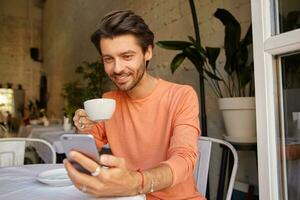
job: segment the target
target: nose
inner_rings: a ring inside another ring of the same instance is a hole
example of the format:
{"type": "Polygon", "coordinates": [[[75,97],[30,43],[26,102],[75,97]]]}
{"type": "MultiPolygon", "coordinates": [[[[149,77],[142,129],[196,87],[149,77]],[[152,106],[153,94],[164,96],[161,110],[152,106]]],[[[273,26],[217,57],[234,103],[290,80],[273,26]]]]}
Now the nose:
{"type": "Polygon", "coordinates": [[[116,59],[114,65],[114,70],[113,70],[115,74],[120,74],[123,70],[124,66],[123,68],[123,64],[120,59],[116,59]]]}

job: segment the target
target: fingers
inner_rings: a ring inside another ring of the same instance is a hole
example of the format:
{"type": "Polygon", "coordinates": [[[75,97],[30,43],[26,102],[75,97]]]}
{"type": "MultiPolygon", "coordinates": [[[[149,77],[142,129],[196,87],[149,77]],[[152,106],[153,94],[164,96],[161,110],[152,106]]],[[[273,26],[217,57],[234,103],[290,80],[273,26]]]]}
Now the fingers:
{"type": "Polygon", "coordinates": [[[73,118],[74,124],[78,130],[83,131],[87,129],[89,129],[96,123],[92,121],[91,121],[87,115],[84,109],[78,109],[78,111],[77,109],[73,118]]]}
{"type": "MultiPolygon", "coordinates": [[[[100,196],[103,192],[104,187],[104,183],[99,179],[101,177],[94,177],[80,172],[76,170],[70,162],[66,159],[63,162],[69,177],[73,184],[77,189],[85,193],[88,193],[94,196],[100,196]],[[85,188],[84,191],[83,191],[83,187],[85,188]]],[[[80,163],[82,167],[86,167],[87,170],[91,171],[95,171],[98,165],[93,161],[87,158],[89,164],[85,165],[86,164],[80,163]],[[95,167],[94,169],[92,168],[95,167]]],[[[82,159],[83,155],[78,152],[73,151],[74,156],[72,156],[72,159],[79,163],[80,162],[84,162],[87,160],[83,158],[82,159]]]]}
{"type": "Polygon", "coordinates": [[[78,121],[80,117],[87,117],[87,115],[84,109],[78,109],[78,111],[77,109],[73,118],[74,121],[78,121]]]}
{"type": "MultiPolygon", "coordinates": [[[[75,187],[84,192],[99,197],[112,196],[116,196],[131,194],[127,184],[132,182],[132,176],[130,173],[130,171],[125,168],[119,168],[125,166],[125,159],[109,155],[101,155],[100,162],[112,167],[114,168],[103,169],[102,167],[99,176],[92,176],[85,174],[81,173],[75,169],[69,161],[65,159],[64,164],[69,176],[75,187]]],[[[94,172],[98,166],[96,162],[90,159],[82,154],[78,152],[72,151],[70,154],[73,160],[79,163],[82,167],[86,168],[89,172],[94,172]]]]}
{"type": "MultiPolygon", "coordinates": [[[[90,172],[92,173],[96,171],[96,170],[99,165],[98,163],[82,154],[79,152],[75,151],[71,151],[70,153],[70,157],[79,164],[90,172]]],[[[124,168],[126,167],[125,162],[126,161],[122,158],[111,155],[110,155],[105,154],[100,157],[100,164],[108,167],[119,168],[124,168]]],[[[105,168],[101,168],[101,170],[106,170],[105,168]]]]}
{"type": "Polygon", "coordinates": [[[97,168],[100,165],[94,161],[86,156],[82,154],[79,152],[75,151],[71,151],[70,153],[70,157],[76,162],[91,173],[95,172],[97,168]]]}
{"type": "Polygon", "coordinates": [[[105,154],[103,155],[101,155],[100,160],[100,164],[104,165],[108,167],[112,167],[123,168],[127,167],[125,165],[125,160],[122,158],[111,155],[105,154]]]}
{"type": "Polygon", "coordinates": [[[90,178],[91,178],[90,176],[83,173],[78,172],[66,158],[64,161],[64,165],[67,171],[69,177],[73,183],[75,187],[76,187],[80,190],[83,185],[85,185],[87,186],[91,184],[90,178]]]}

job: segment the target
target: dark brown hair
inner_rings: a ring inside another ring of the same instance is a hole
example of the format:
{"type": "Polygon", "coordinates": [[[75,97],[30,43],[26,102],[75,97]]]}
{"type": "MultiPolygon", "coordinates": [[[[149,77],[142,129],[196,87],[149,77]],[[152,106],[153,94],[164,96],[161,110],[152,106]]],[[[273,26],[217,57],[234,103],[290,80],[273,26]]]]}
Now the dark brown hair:
{"type": "Polygon", "coordinates": [[[111,38],[122,35],[126,34],[130,34],[134,35],[137,39],[139,44],[144,54],[149,46],[154,47],[153,40],[154,42],[154,35],[142,18],[131,11],[115,11],[108,14],[102,19],[98,30],[93,33],[91,37],[91,40],[101,55],[100,42],[101,38],[111,38]]]}

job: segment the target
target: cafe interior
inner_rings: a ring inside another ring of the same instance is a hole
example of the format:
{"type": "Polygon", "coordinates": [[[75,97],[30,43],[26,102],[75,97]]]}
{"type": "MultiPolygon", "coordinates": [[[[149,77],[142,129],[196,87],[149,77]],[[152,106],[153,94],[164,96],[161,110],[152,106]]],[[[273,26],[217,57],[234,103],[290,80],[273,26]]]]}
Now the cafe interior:
{"type": "MultiPolygon", "coordinates": [[[[191,86],[197,93],[200,108],[199,119],[202,137],[198,139],[198,155],[208,155],[208,160],[198,159],[194,174],[198,190],[208,199],[261,200],[300,199],[300,100],[300,4],[298,0],[163,0],[62,0],[0,0],[0,199],[87,199],[84,188],[77,191],[68,177],[62,163],[66,156],[60,137],[64,134],[78,134],[73,121],[75,110],[84,108],[83,102],[89,99],[100,98],[105,92],[117,89],[105,72],[104,66],[97,50],[90,39],[105,14],[117,10],[131,10],[143,18],[155,35],[153,56],[147,68],[148,73],[155,77],[179,84],[191,86]],[[65,179],[53,180],[59,176],[65,179]],[[181,47],[186,42],[189,46],[181,47]]],[[[145,194],[128,197],[98,198],[101,199],[147,199],[145,194]]],[[[109,142],[99,151],[100,155],[112,153],[109,142]]]]}

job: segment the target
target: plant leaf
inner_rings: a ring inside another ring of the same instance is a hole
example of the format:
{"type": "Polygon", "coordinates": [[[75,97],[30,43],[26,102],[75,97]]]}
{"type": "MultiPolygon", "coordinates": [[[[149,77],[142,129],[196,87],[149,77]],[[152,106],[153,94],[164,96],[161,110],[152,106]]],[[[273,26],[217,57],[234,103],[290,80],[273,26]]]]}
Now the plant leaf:
{"type": "Polygon", "coordinates": [[[241,43],[243,44],[241,45],[247,46],[253,43],[251,42],[253,41],[252,38],[252,25],[250,25],[248,29],[244,38],[241,43]]]}
{"type": "Polygon", "coordinates": [[[193,45],[193,43],[184,41],[158,41],[156,44],[160,47],[165,49],[174,50],[183,50],[188,47],[192,45],[193,45]]]}
{"type": "Polygon", "coordinates": [[[188,59],[193,63],[197,70],[200,74],[201,76],[201,72],[204,65],[204,60],[203,58],[197,49],[195,48],[187,47],[189,48],[186,48],[183,52],[188,59]]]}
{"type": "Polygon", "coordinates": [[[243,89],[248,83],[249,83],[252,78],[253,70],[252,72],[251,65],[247,66],[246,66],[240,74],[240,83],[243,89]]]}
{"type": "Polygon", "coordinates": [[[173,59],[171,63],[171,67],[172,75],[176,70],[182,63],[185,59],[186,57],[184,53],[180,53],[176,55],[173,59]]]}
{"type": "Polygon", "coordinates": [[[204,70],[204,71],[207,75],[209,77],[212,79],[219,81],[223,81],[224,80],[220,78],[216,75],[205,69],[204,70]]]}
{"type": "Polygon", "coordinates": [[[220,48],[210,47],[206,47],[206,53],[208,61],[214,71],[216,70],[216,61],[218,57],[220,52],[220,48]]]}
{"type": "Polygon", "coordinates": [[[223,24],[225,27],[225,35],[224,44],[226,59],[225,68],[224,66],[225,70],[228,74],[231,74],[236,70],[237,66],[236,61],[235,63],[237,56],[237,52],[240,46],[241,28],[239,23],[230,12],[224,9],[217,9],[217,10],[214,14],[214,16],[220,20],[223,24]]]}

